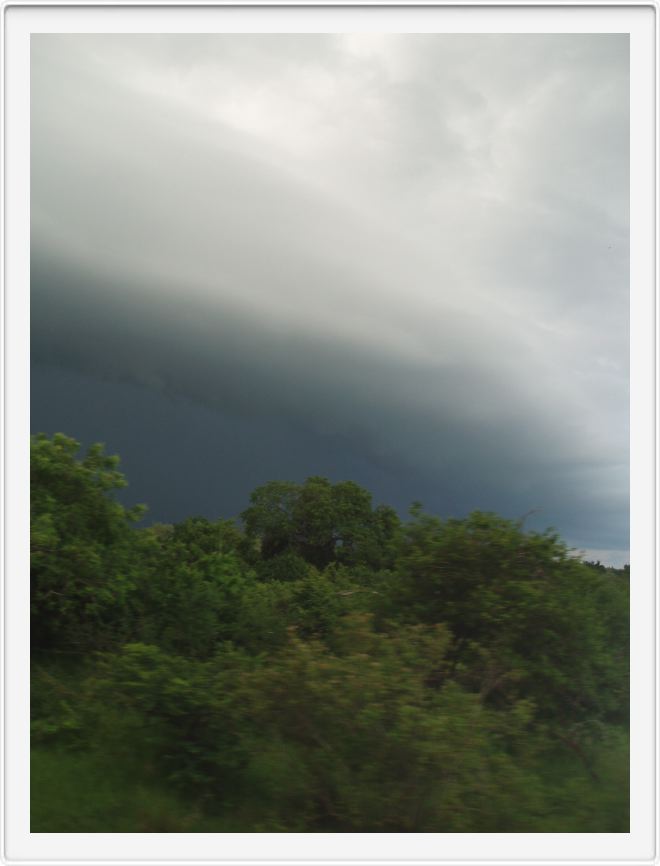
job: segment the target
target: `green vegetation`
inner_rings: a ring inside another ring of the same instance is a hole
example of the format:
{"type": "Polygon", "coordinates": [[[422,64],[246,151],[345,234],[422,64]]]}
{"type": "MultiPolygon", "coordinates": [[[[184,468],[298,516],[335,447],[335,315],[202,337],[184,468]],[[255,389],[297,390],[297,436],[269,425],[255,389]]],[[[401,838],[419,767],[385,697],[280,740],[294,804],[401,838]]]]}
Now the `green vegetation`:
{"type": "Polygon", "coordinates": [[[628,832],[628,572],[577,560],[553,532],[535,533],[490,513],[443,521],[414,506],[406,523],[390,507],[373,507],[370,494],[355,484],[314,477],[301,484],[274,481],[255,490],[240,523],[195,517],[176,525],[136,526],[142,509],[125,509],[112,496],[125,483],[114,458],[95,445],[81,459],[78,443],[60,434],[32,438],[32,832],[628,832]]]}

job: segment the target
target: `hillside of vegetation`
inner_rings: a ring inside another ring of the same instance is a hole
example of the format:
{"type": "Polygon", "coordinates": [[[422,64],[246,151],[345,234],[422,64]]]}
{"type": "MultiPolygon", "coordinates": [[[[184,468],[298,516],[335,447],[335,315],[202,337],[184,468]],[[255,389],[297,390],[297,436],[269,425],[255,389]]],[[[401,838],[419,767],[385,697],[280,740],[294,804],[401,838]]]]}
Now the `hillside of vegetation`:
{"type": "Polygon", "coordinates": [[[520,523],[477,511],[464,519],[439,519],[414,506],[406,522],[387,506],[374,507],[369,493],[356,484],[311,477],[303,484],[275,480],[255,490],[240,522],[193,517],[175,525],[136,526],[144,511],[124,508],[112,495],[125,484],[116,459],[96,445],[81,457],[78,442],[60,434],[32,437],[31,517],[32,693],[32,832],[628,832],[628,713],[629,573],[579,561],[552,532],[530,532],[520,523]]]}

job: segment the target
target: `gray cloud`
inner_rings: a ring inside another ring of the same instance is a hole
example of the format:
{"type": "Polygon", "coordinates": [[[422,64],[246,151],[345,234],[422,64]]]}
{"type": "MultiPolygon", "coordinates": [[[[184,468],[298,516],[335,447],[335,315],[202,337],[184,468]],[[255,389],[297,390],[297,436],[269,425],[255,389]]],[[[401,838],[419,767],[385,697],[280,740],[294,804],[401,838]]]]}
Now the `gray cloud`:
{"type": "MultiPolygon", "coordinates": [[[[41,381],[51,378],[72,423],[90,429],[89,412],[73,396],[73,376],[92,377],[124,417],[122,442],[134,455],[148,451],[146,417],[134,425],[120,404],[144,393],[170,418],[174,407],[194,427],[214,429],[229,443],[254,442],[264,480],[313,469],[315,461],[335,474],[366,479],[402,508],[402,489],[446,514],[487,507],[515,516],[535,507],[573,543],[588,548],[624,550],[627,544],[628,46],[625,37],[457,37],[350,36],[32,37],[32,353],[41,381]],[[257,443],[266,437],[284,444],[267,458],[257,443]],[[288,440],[302,457],[282,456],[288,440]]],[[[215,444],[196,447],[233,473],[224,505],[236,512],[256,478],[244,449],[240,461],[215,444]]],[[[33,414],[46,425],[58,412],[43,390],[33,397],[33,414]]],[[[179,502],[195,502],[183,472],[177,483],[179,502]]],[[[196,481],[200,508],[212,508],[196,481]]]]}

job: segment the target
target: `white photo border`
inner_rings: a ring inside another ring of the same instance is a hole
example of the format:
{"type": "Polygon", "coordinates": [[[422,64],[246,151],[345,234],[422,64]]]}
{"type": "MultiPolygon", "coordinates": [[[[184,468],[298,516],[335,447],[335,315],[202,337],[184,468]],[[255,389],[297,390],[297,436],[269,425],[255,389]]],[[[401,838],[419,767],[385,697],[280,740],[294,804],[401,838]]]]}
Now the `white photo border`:
{"type": "Polygon", "coordinates": [[[657,202],[656,152],[657,132],[657,3],[445,3],[441,2],[403,3],[247,3],[88,3],[74,4],[5,2],[2,9],[3,81],[2,96],[2,167],[4,198],[2,253],[4,351],[3,462],[5,485],[3,508],[4,614],[2,862],[10,864],[83,863],[463,863],[657,863],[657,811],[657,598],[655,593],[657,509],[656,443],[657,311],[655,302],[657,202]],[[29,183],[30,155],[29,125],[30,33],[342,32],[361,31],[472,33],[628,33],[630,38],[631,116],[631,576],[631,822],[628,834],[88,834],[29,834],[29,338],[29,183]]]}

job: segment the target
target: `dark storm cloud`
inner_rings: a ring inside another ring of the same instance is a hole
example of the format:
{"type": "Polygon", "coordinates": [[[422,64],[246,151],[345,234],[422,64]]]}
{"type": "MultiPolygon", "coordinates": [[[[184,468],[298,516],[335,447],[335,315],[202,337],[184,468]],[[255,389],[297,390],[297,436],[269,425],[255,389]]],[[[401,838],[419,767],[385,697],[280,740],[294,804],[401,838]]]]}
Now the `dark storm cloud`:
{"type": "MultiPolygon", "coordinates": [[[[297,468],[307,474],[331,469],[336,476],[347,477],[358,466],[360,480],[382,490],[381,497],[403,509],[414,498],[443,513],[464,513],[475,507],[494,509],[516,517],[540,503],[546,524],[570,519],[569,525],[601,545],[600,533],[590,523],[594,496],[600,497],[599,474],[611,478],[613,469],[593,454],[576,460],[566,453],[574,433],[563,436],[529,412],[524,401],[488,371],[452,362],[431,368],[390,358],[385,346],[381,354],[366,353],[359,347],[254,327],[250,319],[228,309],[211,317],[203,304],[197,309],[174,292],[165,312],[131,288],[101,282],[37,258],[33,263],[33,358],[39,365],[81,371],[116,385],[136,383],[166,397],[167,417],[180,412],[188,426],[198,422],[202,440],[214,426],[212,416],[175,400],[184,397],[217,411],[215,425],[225,432],[201,449],[205,461],[222,476],[221,494],[200,495],[198,508],[211,513],[214,505],[227,505],[234,514],[244,499],[252,473],[236,478],[236,463],[246,465],[245,442],[252,441],[251,454],[263,454],[263,442],[280,443],[269,455],[258,483],[297,468]],[[235,446],[237,428],[243,445],[238,462],[235,446]],[[317,467],[309,457],[316,442],[317,467]],[[290,459],[303,448],[304,460],[290,459]]],[[[133,429],[137,414],[134,404],[123,406],[118,389],[103,392],[112,411],[133,429]]],[[[150,410],[143,416],[141,454],[150,452],[149,437],[162,438],[150,410]]],[[[169,426],[170,461],[185,461],[200,449],[181,449],[179,438],[169,426]]],[[[170,519],[183,516],[179,509],[159,512],[157,502],[155,514],[170,519]]],[[[166,499],[191,497],[170,486],[166,499]]],[[[605,524],[609,540],[621,514],[614,513],[611,527],[605,524]]],[[[118,451],[135,451],[135,443],[128,442],[118,451]]],[[[89,405],[79,391],[80,406],[89,405]]],[[[107,438],[101,428],[94,438],[107,438]]]]}
{"type": "MultiPolygon", "coordinates": [[[[229,470],[222,506],[238,511],[257,477],[245,447],[256,455],[262,482],[287,472],[355,477],[402,508],[414,497],[445,514],[485,507],[517,517],[534,506],[573,543],[595,549],[625,549],[627,542],[627,95],[627,42],[621,38],[343,37],[32,37],[32,353],[40,379],[62,395],[96,382],[134,437],[117,435],[133,454],[149,452],[148,415],[136,409],[139,394],[165,417],[184,416],[197,457],[229,470]],[[204,437],[213,428],[225,447],[204,437]]],[[[195,473],[176,472],[179,501],[213,509],[195,473]]],[[[65,415],[91,428],[82,397],[65,415]]],[[[36,418],[45,400],[45,389],[32,401],[36,418]]]]}

